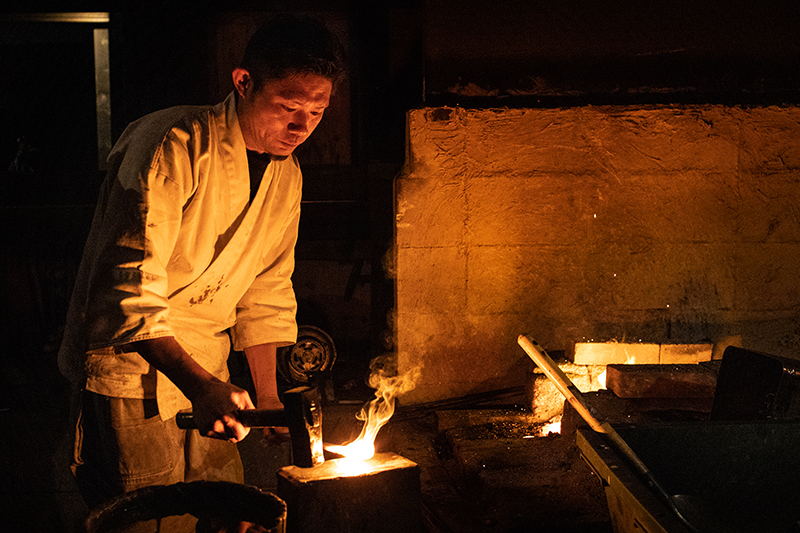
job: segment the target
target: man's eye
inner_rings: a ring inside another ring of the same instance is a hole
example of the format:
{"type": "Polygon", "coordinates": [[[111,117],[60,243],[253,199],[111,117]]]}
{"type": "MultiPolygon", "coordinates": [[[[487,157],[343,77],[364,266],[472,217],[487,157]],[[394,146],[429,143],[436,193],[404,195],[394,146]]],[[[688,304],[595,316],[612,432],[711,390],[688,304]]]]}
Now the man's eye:
{"type": "Polygon", "coordinates": [[[290,112],[294,112],[296,109],[289,106],[283,105],[282,106],[282,107],[285,111],[290,112]]]}

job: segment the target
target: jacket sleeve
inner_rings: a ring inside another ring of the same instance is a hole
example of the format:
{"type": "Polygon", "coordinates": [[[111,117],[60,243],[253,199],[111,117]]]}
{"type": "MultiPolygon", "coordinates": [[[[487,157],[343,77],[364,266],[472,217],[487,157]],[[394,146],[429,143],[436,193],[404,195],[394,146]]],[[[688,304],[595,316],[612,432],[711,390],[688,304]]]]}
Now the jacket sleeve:
{"type": "Polygon", "coordinates": [[[187,185],[183,181],[192,181],[190,176],[174,175],[173,169],[190,167],[187,149],[168,135],[154,150],[122,149],[118,160],[111,160],[113,172],[109,174],[110,183],[105,208],[94,220],[93,239],[86,245],[92,268],[87,294],[86,329],[88,349],[94,349],[157,337],[172,335],[169,323],[168,289],[166,267],[177,239],[187,185]]]}
{"type": "Polygon", "coordinates": [[[285,221],[278,226],[282,228],[276,238],[276,243],[265,256],[263,262],[264,267],[241,299],[237,307],[235,325],[231,330],[234,349],[239,350],[256,345],[275,342],[282,346],[290,345],[296,343],[297,331],[296,317],[297,305],[292,280],[295,245],[297,241],[300,212],[300,188],[298,187],[293,201],[294,207],[285,221]]]}

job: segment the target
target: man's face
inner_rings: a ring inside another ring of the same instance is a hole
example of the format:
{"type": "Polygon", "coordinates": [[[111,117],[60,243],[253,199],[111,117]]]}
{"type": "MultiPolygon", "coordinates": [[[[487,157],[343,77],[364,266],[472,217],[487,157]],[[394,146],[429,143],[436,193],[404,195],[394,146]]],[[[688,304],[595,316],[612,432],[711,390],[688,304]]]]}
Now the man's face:
{"type": "Polygon", "coordinates": [[[246,71],[239,69],[234,73],[234,81],[239,97],[237,108],[240,125],[247,149],[279,156],[289,156],[295,148],[307,139],[319,123],[329,103],[332,87],[330,79],[313,74],[300,74],[277,80],[267,82],[255,93],[252,88],[252,81],[246,71]]]}

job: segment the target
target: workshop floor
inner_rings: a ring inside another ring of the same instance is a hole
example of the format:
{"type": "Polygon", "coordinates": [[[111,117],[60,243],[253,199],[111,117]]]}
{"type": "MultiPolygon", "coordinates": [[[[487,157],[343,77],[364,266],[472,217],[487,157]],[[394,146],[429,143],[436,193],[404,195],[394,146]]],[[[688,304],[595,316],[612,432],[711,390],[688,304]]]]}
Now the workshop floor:
{"type": "MultiPolygon", "coordinates": [[[[399,411],[379,433],[376,443],[377,451],[391,451],[420,464],[425,533],[507,533],[544,531],[560,533],[611,533],[605,500],[599,481],[579,455],[572,437],[525,438],[527,430],[516,422],[519,414],[509,408],[506,423],[495,407],[491,424],[475,424],[482,411],[474,409],[461,411],[427,410],[399,411]],[[446,430],[441,422],[445,417],[448,421],[446,430]]],[[[0,438],[0,520],[3,531],[74,532],[87,512],[68,469],[71,441],[67,410],[56,388],[54,393],[25,401],[12,402],[0,409],[0,423],[5,430],[0,438]]],[[[240,445],[246,472],[246,483],[270,490],[276,486],[276,470],[290,462],[289,446],[267,446],[254,430],[240,445]]],[[[361,424],[354,416],[365,400],[362,391],[351,391],[324,408],[324,440],[334,443],[343,443],[357,436],[361,424]]]]}

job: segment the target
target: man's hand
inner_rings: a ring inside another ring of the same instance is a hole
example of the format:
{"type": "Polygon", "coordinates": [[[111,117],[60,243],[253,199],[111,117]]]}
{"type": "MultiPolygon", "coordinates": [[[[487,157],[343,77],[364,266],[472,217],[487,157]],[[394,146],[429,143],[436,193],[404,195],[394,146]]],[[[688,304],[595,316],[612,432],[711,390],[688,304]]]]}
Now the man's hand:
{"type": "MultiPolygon", "coordinates": [[[[280,427],[265,427],[263,430],[263,436],[265,440],[271,444],[281,444],[290,441],[290,437],[288,427],[280,427]]],[[[264,409],[273,410],[284,409],[284,406],[277,396],[260,396],[257,401],[257,405],[259,409],[264,409]]]]}
{"type": "Polygon", "coordinates": [[[127,348],[138,353],[149,363],[170,379],[192,403],[196,424],[201,434],[210,437],[237,442],[243,439],[249,432],[249,428],[244,427],[236,418],[236,412],[240,409],[254,408],[253,404],[247,392],[231,384],[219,380],[199,365],[180,345],[174,337],[162,337],[131,343],[127,348]]]}
{"type": "Polygon", "coordinates": [[[233,442],[238,442],[245,438],[251,429],[243,426],[236,416],[236,412],[240,409],[253,409],[254,406],[247,391],[213,378],[207,385],[205,392],[200,394],[192,401],[195,420],[199,431],[204,436],[226,440],[233,442]]]}

